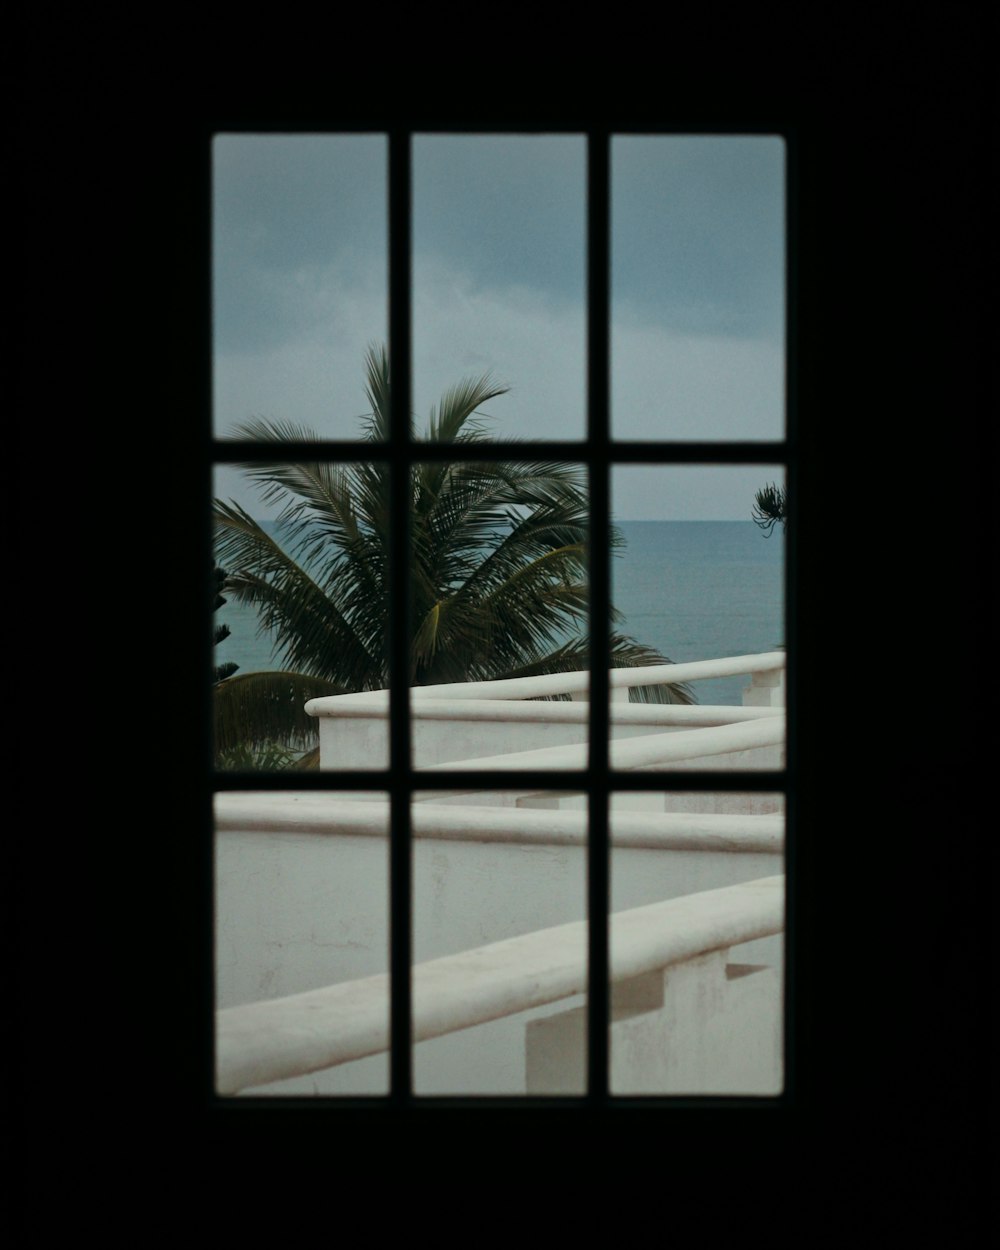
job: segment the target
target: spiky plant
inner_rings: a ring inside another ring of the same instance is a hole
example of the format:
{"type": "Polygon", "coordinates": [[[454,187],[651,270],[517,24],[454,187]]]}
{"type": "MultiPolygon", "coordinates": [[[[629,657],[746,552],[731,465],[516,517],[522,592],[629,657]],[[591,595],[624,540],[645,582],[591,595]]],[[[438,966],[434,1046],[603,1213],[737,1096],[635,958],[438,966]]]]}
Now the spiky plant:
{"type": "Polygon", "coordinates": [[[787,518],[787,497],[785,489],[772,482],[759,490],[756,494],[751,517],[769,538],[776,523],[780,523],[783,529],[787,518]]]}

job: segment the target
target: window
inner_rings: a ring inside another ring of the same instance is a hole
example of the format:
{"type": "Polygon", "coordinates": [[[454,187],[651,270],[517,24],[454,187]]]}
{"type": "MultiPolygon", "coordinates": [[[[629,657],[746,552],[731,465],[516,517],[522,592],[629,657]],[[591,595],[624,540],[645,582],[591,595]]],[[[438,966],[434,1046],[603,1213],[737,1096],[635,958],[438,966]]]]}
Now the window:
{"type": "MultiPolygon", "coordinates": [[[[796,772],[794,731],[787,735],[788,764],[716,770],[700,758],[667,772],[636,772],[613,763],[614,699],[604,675],[612,666],[608,605],[615,599],[606,534],[620,499],[663,494],[663,482],[703,500],[726,480],[739,480],[749,518],[754,486],[779,479],[795,500],[794,395],[784,405],[787,356],[784,255],[785,141],[774,135],[659,136],[590,129],[558,135],[558,159],[578,159],[581,311],[578,360],[580,418],[522,444],[477,443],[474,458],[485,463],[575,463],[587,477],[588,530],[589,665],[592,671],[585,721],[588,750],[585,764],[523,766],[517,785],[543,796],[577,790],[586,805],[586,1072],[576,1097],[596,1107],[628,1097],[610,1081],[608,908],[615,886],[609,830],[611,802],[634,807],[651,794],[694,797],[707,792],[746,796],[748,804],[793,796],[796,772]],[[747,262],[747,239],[725,222],[711,230],[697,220],[698,205],[687,205],[693,252],[686,252],[659,231],[657,198],[667,185],[680,199],[698,147],[719,180],[717,205],[726,205],[725,178],[760,179],[758,202],[766,202],[769,281],[747,262]],[[681,287],[713,264],[720,268],[695,311],[700,324],[677,332],[683,347],[671,358],[640,317],[642,303],[662,301],[665,319],[681,317],[671,282],[681,287]],[[657,417],[666,386],[674,418],[665,438],[657,417]],[[717,294],[734,273],[741,295],[726,305],[717,294]],[[692,378],[699,370],[712,384],[699,390],[692,378]],[[674,181],[653,176],[664,161],[674,181]]],[[[387,154],[388,301],[384,312],[393,382],[386,440],[361,446],[342,425],[330,424],[311,445],[290,430],[281,444],[265,443],[249,428],[237,442],[223,436],[224,418],[216,427],[211,456],[223,481],[229,463],[294,463],[296,456],[342,465],[382,465],[389,498],[388,568],[410,570],[410,475],[419,468],[456,462],[453,445],[410,436],[417,366],[435,358],[426,340],[429,322],[413,316],[422,291],[410,265],[415,231],[430,228],[415,186],[440,187],[460,146],[467,169],[477,156],[476,139],[394,129],[391,133],[313,137],[309,142],[329,145],[363,177],[377,181],[382,151],[387,154]]],[[[219,794],[380,791],[386,796],[389,839],[388,890],[391,912],[389,1105],[419,1105],[412,1072],[413,861],[410,854],[416,795],[496,791],[498,775],[488,767],[425,771],[411,764],[415,732],[410,701],[410,578],[388,577],[388,756],[371,769],[360,764],[317,773],[215,772],[209,785],[219,794]]],[[[246,147],[266,154],[305,138],[229,137],[216,147],[222,162],[246,147]]],[[[242,272],[226,282],[226,256],[215,253],[217,301],[232,298],[232,323],[248,311],[238,300],[242,272]]],[[[254,385],[294,378],[302,360],[274,350],[254,385]]],[[[216,412],[223,419],[233,395],[238,409],[253,395],[216,370],[216,412]]],[[[327,297],[292,261],[281,271],[302,280],[289,293],[313,308],[327,297]]],[[[378,228],[357,189],[343,211],[361,236],[378,228]]],[[[785,608],[786,634],[774,644],[789,646],[788,686],[794,718],[795,622],[785,608]]],[[[294,217],[302,190],[274,175],[270,185],[294,217]]],[[[521,290],[521,317],[537,312],[537,327],[559,320],[550,307],[538,309],[521,290]]],[[[239,362],[219,338],[216,353],[237,380],[239,362]]],[[[512,138],[496,134],[485,143],[501,154],[512,138]]],[[[367,274],[351,288],[358,299],[372,290],[367,274]]],[[[353,334],[350,307],[332,313],[353,334]]],[[[253,230],[253,223],[233,218],[226,230],[253,230]]],[[[237,194],[217,212],[242,206],[237,194]]],[[[235,160],[231,186],[242,176],[235,160]]]]}

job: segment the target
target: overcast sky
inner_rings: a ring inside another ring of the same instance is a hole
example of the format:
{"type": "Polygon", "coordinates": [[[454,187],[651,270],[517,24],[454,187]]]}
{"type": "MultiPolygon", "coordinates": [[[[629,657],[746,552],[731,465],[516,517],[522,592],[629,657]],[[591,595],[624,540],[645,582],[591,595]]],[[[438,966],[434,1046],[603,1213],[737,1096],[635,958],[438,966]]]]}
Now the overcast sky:
{"type": "MultiPolygon", "coordinates": [[[[619,438],[772,439],[784,433],[784,146],[777,136],[622,137],[612,142],[612,433],[619,438]]],[[[214,429],[223,437],[250,416],[296,420],[329,438],[354,438],[364,411],[364,357],[367,344],[387,339],[386,140],[377,136],[222,136],[214,144],[214,429]]],[[[511,390],[485,407],[497,436],[580,438],[585,422],[585,143],[579,136],[422,136],[413,141],[414,398],[419,429],[443,390],[465,376],[488,373],[511,390]]],[[[723,469],[631,469],[615,474],[612,503],[617,519],[748,519],[755,490],[778,471],[755,466],[723,469]]],[[[235,471],[217,472],[217,493],[239,499],[254,515],[269,515],[235,471]]]]}

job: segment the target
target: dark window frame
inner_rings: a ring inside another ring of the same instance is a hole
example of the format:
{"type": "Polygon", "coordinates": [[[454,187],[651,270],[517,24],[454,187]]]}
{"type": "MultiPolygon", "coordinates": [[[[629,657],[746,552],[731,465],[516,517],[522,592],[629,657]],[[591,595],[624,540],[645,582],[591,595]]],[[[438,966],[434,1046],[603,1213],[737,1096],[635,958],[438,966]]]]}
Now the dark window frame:
{"type": "MultiPolygon", "coordinates": [[[[592,681],[589,724],[590,764],[579,773],[541,772],[527,779],[541,788],[565,788],[568,782],[588,793],[589,819],[587,913],[606,922],[589,924],[588,1091],[570,1098],[413,1095],[411,1080],[411,908],[410,803],[412,792],[453,787],[496,789],[496,774],[418,773],[411,767],[407,677],[409,657],[408,603],[405,578],[391,578],[390,695],[390,764],[385,772],[341,772],[306,775],[214,773],[208,744],[206,795],[229,790],[385,789],[390,799],[391,993],[390,1093],[360,1098],[220,1098],[210,1094],[215,1108],[319,1105],[335,1109],[431,1111],[436,1108],[569,1109],[786,1105],[793,1099],[795,1080],[795,888],[797,788],[797,622],[795,501],[798,493],[797,398],[795,388],[795,138],[787,127],[636,127],[609,125],[474,126],[467,134],[562,133],[585,135],[587,149],[587,427],[583,440],[533,441],[520,448],[478,443],[475,457],[570,461],[586,466],[590,490],[591,666],[597,672],[608,669],[608,638],[606,606],[610,600],[610,561],[607,546],[595,540],[610,522],[609,478],[614,464],[782,464],[793,511],[786,533],[785,588],[788,723],[786,768],[746,773],[674,772],[655,777],[613,771],[608,763],[609,691],[605,681],[592,681]],[[614,791],[653,789],[779,792],[786,797],[785,1076],[783,1093],[770,1099],[705,1096],[612,1096],[608,1090],[608,953],[609,874],[608,797],[614,791]],[[615,440],[610,429],[610,151],[613,135],[636,134],[776,134],[785,140],[785,437],[779,440],[686,442],[615,440]]],[[[393,516],[390,564],[408,567],[408,469],[421,460],[454,459],[443,446],[410,441],[411,383],[411,138],[420,133],[460,133],[463,127],[416,125],[361,128],[362,133],[389,135],[389,344],[393,373],[391,439],[384,447],[334,440],[308,444],[309,457],[339,461],[388,460],[393,516]]],[[[276,447],[212,438],[205,479],[216,464],[257,458],[274,460],[276,447]]],[[[281,451],[291,460],[302,450],[290,442],[281,451]]],[[[351,133],[353,128],[331,126],[322,133],[351,133]]],[[[245,127],[220,127],[217,133],[237,133],[245,127]]],[[[306,126],[283,133],[309,133],[306,126]]]]}

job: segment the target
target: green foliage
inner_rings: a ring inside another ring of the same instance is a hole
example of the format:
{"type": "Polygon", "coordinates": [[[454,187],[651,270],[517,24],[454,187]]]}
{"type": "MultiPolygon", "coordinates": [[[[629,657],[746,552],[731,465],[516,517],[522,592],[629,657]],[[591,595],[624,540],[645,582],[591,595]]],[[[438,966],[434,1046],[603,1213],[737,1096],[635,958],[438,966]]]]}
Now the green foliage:
{"type": "MultiPolygon", "coordinates": [[[[216,596],[213,610],[217,611],[226,604],[227,600],[221,594],[226,576],[225,570],[216,567],[215,571],[216,583],[216,596]]],[[[238,671],[239,665],[233,662],[226,662],[214,668],[214,679],[216,683],[224,680],[238,671]]],[[[232,633],[226,624],[218,624],[214,630],[213,641],[216,647],[232,633]]]]}
{"type": "Polygon", "coordinates": [[[314,746],[317,734],[315,721],[304,712],[304,704],[310,699],[344,691],[328,682],[297,672],[276,671],[243,673],[217,684],[215,688],[215,745],[217,757],[223,757],[248,745],[263,746],[274,741],[280,742],[290,751],[299,753],[314,746]]]}
{"type": "Polygon", "coordinates": [[[294,752],[274,742],[268,741],[259,744],[247,743],[238,745],[217,753],[216,762],[217,767],[228,770],[253,771],[295,768],[298,757],[294,752]]]}
{"type": "MultiPolygon", "coordinates": [[[[585,477],[581,466],[559,463],[475,461],[475,447],[486,439],[482,405],[507,391],[485,376],[465,380],[447,391],[431,414],[426,439],[455,444],[455,460],[414,464],[411,482],[411,685],[433,684],[571,671],[587,667],[586,627],[587,503],[585,477]]],[[[218,741],[228,750],[239,742],[304,741],[309,728],[300,703],[316,694],[379,689],[388,686],[389,473],[387,463],[290,463],[279,460],[246,462],[241,466],[268,505],[282,505],[274,538],[237,504],[215,501],[216,554],[229,570],[225,592],[256,609],[263,629],[272,634],[282,671],[226,681],[216,689],[218,741]]],[[[363,438],[373,442],[387,439],[390,404],[389,362],[385,347],[371,347],[367,357],[367,392],[372,411],[364,420],[363,438]]],[[[315,432],[292,422],[253,420],[236,427],[237,436],[266,444],[316,440],[315,432]]],[[[611,643],[615,666],[669,663],[654,650],[615,632],[611,643]]],[[[689,689],[679,682],[634,692],[641,701],[693,702],[689,689]]],[[[614,531],[611,546],[623,543],[614,531]]]]}

